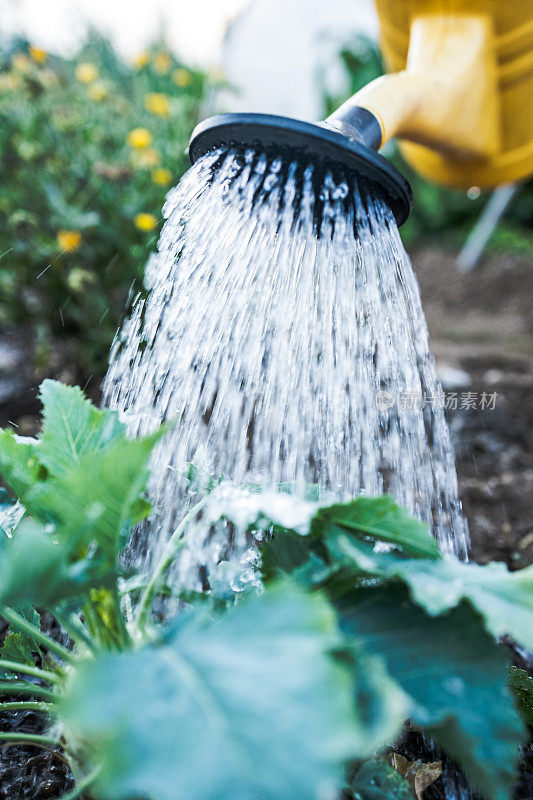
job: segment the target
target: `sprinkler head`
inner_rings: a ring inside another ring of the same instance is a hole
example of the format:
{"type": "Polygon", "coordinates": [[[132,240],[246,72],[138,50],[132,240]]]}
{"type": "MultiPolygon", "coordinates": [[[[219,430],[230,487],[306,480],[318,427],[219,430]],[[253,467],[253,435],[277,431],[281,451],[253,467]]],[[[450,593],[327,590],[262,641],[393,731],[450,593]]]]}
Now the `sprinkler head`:
{"type": "Polygon", "coordinates": [[[311,163],[323,171],[341,169],[346,176],[364,179],[368,183],[376,185],[395,217],[398,226],[402,225],[408,217],[412,206],[412,194],[410,185],[400,172],[383,157],[361,141],[346,135],[329,123],[311,123],[276,115],[258,114],[226,114],[212,117],[200,123],[193,132],[189,146],[189,155],[192,164],[211,150],[221,147],[234,148],[238,150],[251,149],[296,160],[304,167],[311,163]]]}

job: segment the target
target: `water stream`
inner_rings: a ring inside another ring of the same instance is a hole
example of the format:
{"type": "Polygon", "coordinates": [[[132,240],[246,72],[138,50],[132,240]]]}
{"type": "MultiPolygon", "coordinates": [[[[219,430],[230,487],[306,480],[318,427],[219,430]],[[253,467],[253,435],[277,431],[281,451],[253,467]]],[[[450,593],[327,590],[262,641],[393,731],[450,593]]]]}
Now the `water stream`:
{"type": "MultiPolygon", "coordinates": [[[[309,483],[318,485],[324,493],[347,500],[361,491],[370,495],[386,492],[430,525],[444,549],[465,558],[468,534],[459,503],[454,459],[416,280],[392,214],[374,188],[330,174],[324,175],[251,151],[241,155],[221,150],[203,157],[167,196],[164,225],[158,248],[146,267],[147,298],[139,294],[115,343],[105,387],[105,403],[122,411],[132,434],[148,433],[166,419],[176,422],[155,453],[150,494],[155,513],[132,552],[147,563],[156,558],[190,503],[190,487],[183,475],[189,461],[203,471],[242,483],[292,484],[294,492],[303,496],[309,483]]],[[[191,540],[183,552],[181,580],[194,586],[202,561],[220,558],[220,546],[207,551],[191,540]]]]}

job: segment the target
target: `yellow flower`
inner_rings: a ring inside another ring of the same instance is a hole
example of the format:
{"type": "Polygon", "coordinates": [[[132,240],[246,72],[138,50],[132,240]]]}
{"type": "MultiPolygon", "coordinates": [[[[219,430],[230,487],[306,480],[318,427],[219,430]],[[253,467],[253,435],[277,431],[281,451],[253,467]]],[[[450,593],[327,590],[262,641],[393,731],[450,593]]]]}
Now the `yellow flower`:
{"type": "Polygon", "coordinates": [[[172,78],[174,82],[177,86],[181,88],[185,88],[189,86],[192,82],[192,75],[187,69],[183,68],[177,68],[172,74],[172,78]]]}
{"type": "Polygon", "coordinates": [[[97,67],[93,63],[87,62],[83,62],[78,65],[75,71],[75,75],[78,81],[82,83],[87,84],[91,83],[97,78],[99,73],[97,67]]]}
{"type": "Polygon", "coordinates": [[[160,152],[154,148],[147,148],[132,154],[134,164],[139,167],[146,168],[153,168],[160,162],[160,152]]]}
{"type": "Polygon", "coordinates": [[[157,218],[152,214],[143,212],[136,215],[134,219],[134,223],[137,228],[142,231],[150,231],[154,229],[157,225],[157,218]]]}
{"type": "Polygon", "coordinates": [[[149,93],[145,98],[144,104],[147,111],[158,116],[165,117],[169,115],[170,111],[170,105],[168,97],[164,94],[160,93],[149,93]]]}
{"type": "Polygon", "coordinates": [[[212,85],[216,86],[220,86],[224,85],[227,81],[227,77],[223,70],[219,67],[216,67],[209,71],[209,78],[212,85]]]}
{"type": "Polygon", "coordinates": [[[38,48],[39,47],[30,46],[29,51],[30,55],[34,62],[40,65],[44,64],[47,60],[48,56],[47,52],[42,49],[38,48]]]}
{"type": "Polygon", "coordinates": [[[151,175],[152,180],[155,184],[163,186],[168,185],[172,180],[172,173],[169,169],[160,167],[154,170],[151,175]]]}
{"type": "Polygon", "coordinates": [[[17,151],[21,158],[26,161],[30,161],[40,154],[42,151],[41,145],[35,141],[31,141],[23,140],[18,143],[17,147],[17,151]]]}
{"type": "Polygon", "coordinates": [[[5,72],[0,74],[0,91],[14,91],[19,88],[22,84],[22,80],[19,74],[12,72],[5,72]]]}
{"type": "Polygon", "coordinates": [[[23,53],[16,53],[12,58],[12,65],[15,70],[22,73],[26,73],[30,71],[32,66],[31,62],[27,55],[23,53]]]}
{"type": "Polygon", "coordinates": [[[82,268],[73,268],[69,273],[67,279],[67,284],[72,291],[79,293],[83,291],[96,282],[96,278],[94,274],[82,268]]]}
{"type": "Polygon", "coordinates": [[[57,243],[62,252],[73,252],[79,249],[82,239],[80,232],[72,230],[60,230],[57,235],[57,243]]]}
{"type": "Polygon", "coordinates": [[[89,86],[87,92],[90,99],[96,102],[100,102],[105,99],[108,95],[108,90],[105,84],[101,82],[95,82],[89,86]]]}
{"type": "Polygon", "coordinates": [[[129,145],[133,148],[140,149],[148,147],[152,141],[152,135],[146,128],[136,128],[129,132],[127,139],[129,145]]]}
{"type": "Polygon", "coordinates": [[[164,74],[168,73],[171,67],[172,61],[170,55],[166,51],[162,51],[155,54],[154,59],[154,66],[157,72],[164,74]]]}
{"type": "Polygon", "coordinates": [[[57,74],[50,68],[46,68],[39,71],[38,77],[40,82],[44,87],[49,88],[57,85],[59,82],[57,74]]]}
{"type": "Polygon", "coordinates": [[[134,57],[133,62],[133,66],[138,69],[145,67],[149,62],[150,55],[147,51],[141,51],[134,57]]]}

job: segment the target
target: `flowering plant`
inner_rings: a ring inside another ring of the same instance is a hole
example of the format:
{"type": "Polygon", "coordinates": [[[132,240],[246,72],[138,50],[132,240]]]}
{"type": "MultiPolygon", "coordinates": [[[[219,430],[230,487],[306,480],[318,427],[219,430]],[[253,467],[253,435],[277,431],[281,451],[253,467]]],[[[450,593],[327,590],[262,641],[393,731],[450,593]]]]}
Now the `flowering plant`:
{"type": "Polygon", "coordinates": [[[0,112],[3,122],[0,161],[4,189],[0,201],[0,325],[9,328],[23,322],[39,340],[41,353],[49,350],[48,343],[56,332],[75,348],[79,379],[100,373],[133,280],[140,281],[145,260],[157,234],[165,194],[187,168],[186,146],[210,80],[204,72],[190,69],[160,46],[139,54],[131,65],[121,60],[108,42],[94,35],[73,59],[55,57],[36,47],[22,44],[0,53],[0,112]]]}

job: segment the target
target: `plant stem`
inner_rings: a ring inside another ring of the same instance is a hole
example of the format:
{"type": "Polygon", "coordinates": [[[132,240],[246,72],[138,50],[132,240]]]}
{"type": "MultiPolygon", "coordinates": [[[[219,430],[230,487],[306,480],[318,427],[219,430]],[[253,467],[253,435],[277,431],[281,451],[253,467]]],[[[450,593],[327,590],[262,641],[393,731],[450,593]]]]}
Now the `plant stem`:
{"type": "Polygon", "coordinates": [[[175,556],[184,542],[182,538],[185,530],[188,524],[207,503],[209,499],[209,495],[207,495],[189,511],[175,530],[168,542],[165,548],[160,560],[156,566],[143,592],[139,602],[136,619],[136,627],[138,631],[143,629],[150,614],[154,597],[159,583],[163,575],[172,563],[175,556]]]}
{"type": "Polygon", "coordinates": [[[49,690],[41,686],[23,682],[9,681],[2,681],[0,684],[0,695],[16,695],[20,694],[38,697],[54,702],[56,701],[56,696],[49,690]]]}
{"type": "Polygon", "coordinates": [[[4,669],[11,672],[24,674],[39,678],[50,683],[57,683],[59,679],[57,675],[49,671],[43,670],[36,667],[27,665],[17,662],[1,659],[0,660],[0,669],[4,669]]]}
{"type": "Polygon", "coordinates": [[[81,780],[78,783],[70,792],[60,797],[59,800],[76,800],[81,794],[85,790],[92,784],[98,775],[101,767],[98,767],[81,780]]]}
{"type": "Polygon", "coordinates": [[[23,744],[50,745],[54,746],[58,744],[58,740],[47,736],[27,733],[13,732],[0,732],[0,745],[4,742],[8,742],[12,744],[23,744]]]}
{"type": "Polygon", "coordinates": [[[112,588],[108,589],[91,590],[89,598],[83,606],[82,612],[90,634],[101,647],[111,650],[123,650],[131,645],[131,640],[121,611],[119,594],[116,585],[112,588]]]}
{"type": "Polygon", "coordinates": [[[13,626],[23,631],[31,636],[49,650],[61,657],[64,661],[71,662],[75,659],[72,652],[45,634],[38,628],[12,609],[7,607],[2,607],[0,610],[0,615],[13,626]]]}
{"type": "Polygon", "coordinates": [[[76,643],[78,647],[81,641],[91,652],[95,652],[95,644],[92,640],[85,626],[75,613],[64,613],[60,611],[54,610],[54,616],[61,626],[66,632],[76,643]]]}
{"type": "Polygon", "coordinates": [[[54,704],[49,702],[27,701],[19,701],[17,702],[0,702],[0,712],[24,710],[46,712],[54,712],[54,704]]]}

